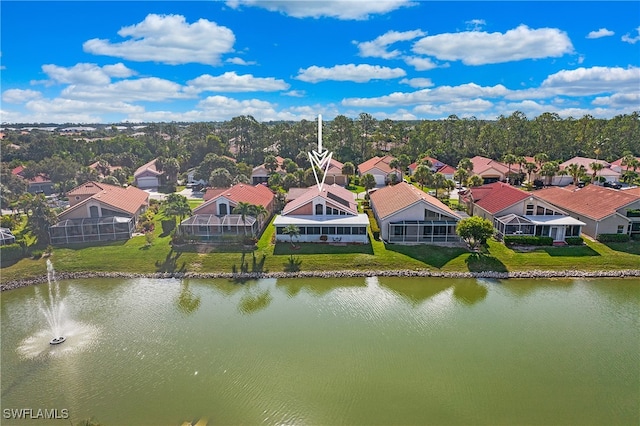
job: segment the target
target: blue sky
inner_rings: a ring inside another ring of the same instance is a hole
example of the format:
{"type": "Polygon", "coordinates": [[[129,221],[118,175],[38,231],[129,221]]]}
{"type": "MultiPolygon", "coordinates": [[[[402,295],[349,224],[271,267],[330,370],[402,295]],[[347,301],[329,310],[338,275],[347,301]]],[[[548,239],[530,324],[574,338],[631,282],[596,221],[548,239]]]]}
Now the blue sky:
{"type": "Polygon", "coordinates": [[[319,114],[330,120],[340,114],[354,118],[364,111],[378,119],[440,119],[452,115],[489,120],[521,110],[530,120],[547,111],[576,119],[588,114],[603,119],[640,110],[640,2],[614,2],[432,2],[400,0],[342,0],[310,1],[246,0],[182,2],[172,1],[93,1],[2,1],[0,5],[1,27],[1,122],[93,123],[195,121],[224,121],[240,115],[251,115],[259,121],[313,119],[319,114]]]}

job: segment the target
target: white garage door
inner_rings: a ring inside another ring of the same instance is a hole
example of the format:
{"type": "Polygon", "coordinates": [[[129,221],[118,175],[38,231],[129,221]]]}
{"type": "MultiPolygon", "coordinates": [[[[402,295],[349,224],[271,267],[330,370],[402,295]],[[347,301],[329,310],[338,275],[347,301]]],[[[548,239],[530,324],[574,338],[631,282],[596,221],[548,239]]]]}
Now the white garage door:
{"type": "Polygon", "coordinates": [[[158,187],[158,179],[154,177],[142,177],[138,179],[137,178],[138,187],[141,188],[154,188],[158,187]]]}

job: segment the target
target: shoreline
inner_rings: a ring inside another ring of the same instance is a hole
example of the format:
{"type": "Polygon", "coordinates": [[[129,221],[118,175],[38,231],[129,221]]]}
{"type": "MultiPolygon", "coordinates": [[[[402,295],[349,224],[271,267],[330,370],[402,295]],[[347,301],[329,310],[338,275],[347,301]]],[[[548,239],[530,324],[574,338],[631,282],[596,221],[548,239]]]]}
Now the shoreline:
{"type": "MultiPolygon", "coordinates": [[[[640,277],[640,269],[631,269],[629,270],[610,270],[592,271],[570,270],[540,270],[505,272],[486,271],[480,272],[439,272],[427,270],[386,270],[372,271],[362,270],[320,271],[278,272],[254,273],[199,273],[193,272],[179,273],[133,273],[111,272],[64,272],[56,273],[56,278],[60,280],[102,278],[136,279],[141,278],[166,279],[229,279],[241,281],[258,279],[281,278],[348,278],[381,276],[386,277],[406,277],[449,278],[523,279],[544,278],[621,278],[640,277]]],[[[0,292],[35,285],[47,283],[47,275],[27,279],[15,280],[0,284],[0,292]]]]}

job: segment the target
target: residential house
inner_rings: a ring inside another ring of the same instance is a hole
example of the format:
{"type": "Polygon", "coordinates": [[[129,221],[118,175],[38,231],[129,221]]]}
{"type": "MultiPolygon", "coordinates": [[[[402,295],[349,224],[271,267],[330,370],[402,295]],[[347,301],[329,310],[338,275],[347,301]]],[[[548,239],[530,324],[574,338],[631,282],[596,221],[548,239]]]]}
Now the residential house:
{"type": "MultiPolygon", "coordinates": [[[[596,177],[603,177],[608,182],[615,182],[619,181],[621,177],[621,173],[611,168],[611,164],[603,160],[598,160],[585,157],[576,156],[560,164],[560,172],[567,172],[569,166],[573,164],[584,167],[585,173],[590,176],[594,173],[590,166],[593,163],[598,163],[604,167],[596,173],[596,177]]],[[[563,175],[560,174],[553,177],[552,181],[552,185],[561,186],[565,186],[573,184],[573,177],[567,174],[563,175]]]]}
{"type": "Polygon", "coordinates": [[[540,190],[534,193],[524,191],[505,183],[497,182],[478,187],[470,188],[460,193],[460,200],[467,204],[468,211],[473,215],[482,217],[491,221],[499,238],[508,235],[526,235],[552,237],[555,244],[561,244],[569,237],[580,236],[585,223],[578,218],[571,217],[567,212],[538,196],[540,190]]]}
{"type": "Polygon", "coordinates": [[[596,238],[600,234],[618,234],[640,235],[640,193],[631,189],[622,191],[595,185],[588,185],[583,188],[573,186],[561,187],[551,187],[536,191],[536,196],[558,208],[562,209],[575,218],[586,223],[583,232],[591,237],[596,238]]]}
{"type": "MultiPolygon", "coordinates": [[[[325,183],[330,185],[334,184],[344,186],[348,185],[349,176],[342,173],[342,169],[344,164],[333,158],[332,157],[326,174],[325,183]]],[[[322,176],[318,176],[320,180],[322,176]]]]}
{"type": "Polygon", "coordinates": [[[146,209],[149,203],[149,193],[132,186],[125,188],[107,184],[90,181],[78,186],[67,193],[69,200],[69,207],[58,215],[59,222],[49,229],[52,244],[62,244],[130,239],[135,231],[136,224],[139,217],[146,209]]]}
{"type": "Polygon", "coordinates": [[[363,176],[366,174],[370,174],[374,176],[376,182],[376,186],[381,187],[386,185],[389,181],[392,174],[396,174],[396,180],[400,182],[401,176],[401,171],[391,168],[390,163],[394,160],[393,156],[387,155],[383,157],[374,157],[358,165],[357,170],[359,175],[363,176]]]}
{"type": "Polygon", "coordinates": [[[204,203],[193,210],[193,215],[180,223],[179,227],[182,233],[188,237],[192,236],[207,241],[225,241],[227,237],[238,237],[247,235],[256,236],[260,235],[265,225],[269,220],[274,211],[275,197],[272,191],[264,185],[258,184],[254,186],[246,184],[237,184],[229,188],[209,188],[204,195],[204,203]],[[267,212],[266,215],[255,217],[247,215],[243,218],[241,214],[234,214],[233,210],[241,202],[264,207],[267,212]]]}
{"type": "Polygon", "coordinates": [[[28,186],[27,190],[29,193],[36,194],[42,193],[46,196],[54,194],[53,182],[44,174],[39,174],[33,178],[27,179],[23,176],[25,170],[24,166],[17,166],[10,172],[14,175],[27,180],[28,186]]]}
{"type": "Polygon", "coordinates": [[[338,185],[328,185],[324,184],[321,191],[316,185],[309,188],[298,197],[286,204],[281,214],[274,219],[277,241],[289,241],[291,237],[284,232],[287,226],[294,225],[299,229],[298,241],[304,242],[353,243],[368,243],[367,227],[370,223],[367,214],[358,213],[355,194],[338,185]]]}
{"type": "MultiPolygon", "coordinates": [[[[105,175],[101,169],[99,161],[94,162],[88,166],[89,168],[97,171],[99,177],[101,178],[105,177],[105,175]]],[[[113,174],[113,172],[122,168],[121,166],[115,166],[107,165],[108,167],[108,174],[113,174]]]]}
{"type": "Polygon", "coordinates": [[[134,173],[134,185],[141,189],[156,189],[161,185],[161,181],[163,173],[162,171],[158,170],[156,165],[157,159],[154,159],[139,167],[134,173]]]}
{"type": "MultiPolygon", "coordinates": [[[[434,173],[440,173],[444,175],[446,179],[450,180],[454,180],[454,175],[457,169],[454,167],[440,161],[434,158],[426,156],[421,160],[423,161],[428,160],[432,165],[430,170],[434,173]]],[[[415,162],[408,166],[410,175],[413,175],[419,163],[415,162]]]]}
{"type": "Polygon", "coordinates": [[[460,241],[456,231],[457,222],[462,218],[460,213],[455,212],[435,197],[429,195],[412,185],[402,181],[396,185],[382,188],[370,194],[370,203],[379,227],[382,240],[392,243],[447,243],[460,241]]]}
{"type": "MultiPolygon", "coordinates": [[[[501,181],[505,181],[509,171],[509,167],[501,162],[486,157],[476,156],[470,159],[473,165],[473,169],[472,174],[477,175],[483,178],[485,184],[501,181]]],[[[512,164],[512,172],[516,171],[515,170],[512,164]]]]}
{"type": "MultiPolygon", "coordinates": [[[[261,183],[267,183],[270,176],[269,170],[267,168],[264,163],[253,168],[251,176],[251,181],[253,185],[261,183]]],[[[284,177],[287,173],[284,167],[284,160],[286,159],[276,155],[277,167],[275,171],[284,177]]]]}

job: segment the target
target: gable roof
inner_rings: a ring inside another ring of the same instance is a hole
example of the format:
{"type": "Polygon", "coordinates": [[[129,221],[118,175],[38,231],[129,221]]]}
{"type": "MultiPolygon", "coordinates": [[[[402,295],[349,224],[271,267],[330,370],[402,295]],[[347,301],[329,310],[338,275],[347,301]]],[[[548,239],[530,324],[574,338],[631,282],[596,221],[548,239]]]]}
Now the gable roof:
{"type": "Polygon", "coordinates": [[[139,167],[134,173],[134,177],[138,176],[138,175],[143,173],[146,171],[148,171],[155,175],[160,175],[164,172],[158,171],[156,167],[156,163],[157,159],[154,159],[139,167]]]}
{"type": "Polygon", "coordinates": [[[370,194],[370,200],[375,209],[379,219],[383,219],[418,202],[424,202],[454,217],[460,218],[459,214],[455,212],[435,197],[431,196],[412,185],[405,182],[402,182],[395,185],[383,187],[370,194]]]}
{"type": "Polygon", "coordinates": [[[627,205],[640,200],[640,195],[636,195],[628,192],[595,185],[588,185],[583,188],[578,188],[574,186],[566,187],[549,187],[536,191],[536,195],[540,198],[559,207],[596,220],[600,220],[615,213],[619,209],[627,205]]]}
{"type": "Polygon", "coordinates": [[[508,184],[500,182],[496,182],[491,184],[483,185],[479,187],[470,188],[467,192],[466,197],[470,196],[473,203],[493,215],[533,195],[532,194],[514,187],[508,184]]]}
{"type": "Polygon", "coordinates": [[[567,167],[571,164],[577,164],[578,166],[583,165],[586,170],[590,170],[590,164],[596,162],[602,164],[604,168],[609,168],[611,164],[603,160],[598,160],[590,158],[584,157],[576,156],[560,164],[560,168],[561,170],[567,167]]]}
{"type": "Polygon", "coordinates": [[[386,173],[389,173],[393,171],[389,164],[396,158],[387,154],[386,156],[382,157],[377,156],[370,159],[358,165],[358,170],[361,175],[367,173],[372,169],[376,168],[386,173]]]}
{"type": "Polygon", "coordinates": [[[309,188],[302,194],[295,199],[289,202],[284,208],[282,212],[283,216],[296,210],[306,204],[310,202],[317,197],[323,197],[328,203],[348,212],[354,215],[358,215],[357,204],[355,201],[355,194],[340,186],[334,184],[329,186],[325,184],[323,187],[322,191],[318,191],[318,187],[315,185],[309,188]]]}
{"type": "Polygon", "coordinates": [[[91,196],[66,210],[59,215],[60,218],[92,201],[97,201],[110,207],[111,209],[123,211],[132,215],[136,214],[141,207],[148,204],[149,195],[148,193],[133,186],[129,186],[125,188],[103,183],[91,182],[88,182],[75,188],[68,192],[74,195],[78,195],[82,194],[86,195],[90,194],[91,196]]]}
{"type": "MultiPolygon", "coordinates": [[[[616,160],[611,163],[612,168],[614,168],[621,171],[625,171],[630,169],[631,168],[627,166],[623,166],[622,163],[624,161],[625,157],[623,157],[616,160]]],[[[640,157],[633,157],[638,161],[640,161],[640,157]]]]}
{"type": "MultiPolygon", "coordinates": [[[[476,156],[470,159],[473,165],[473,173],[480,175],[485,172],[493,168],[494,169],[504,174],[508,173],[509,167],[501,162],[484,157],[480,156],[476,156]]],[[[512,164],[512,171],[515,170],[512,164]]]]}
{"type": "Polygon", "coordinates": [[[206,205],[209,205],[222,196],[236,204],[243,202],[255,205],[261,205],[265,208],[271,204],[274,198],[274,195],[272,191],[264,185],[260,184],[254,186],[246,184],[237,184],[227,189],[222,188],[208,189],[204,196],[205,202],[193,210],[194,213],[202,208],[206,205]]]}

